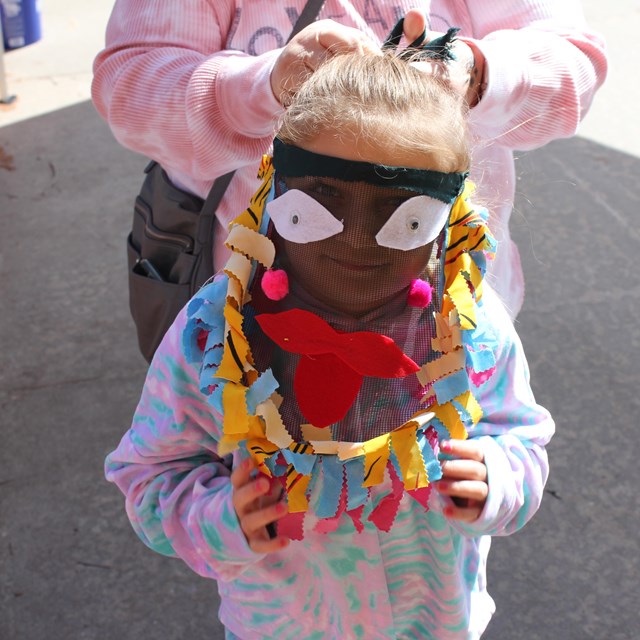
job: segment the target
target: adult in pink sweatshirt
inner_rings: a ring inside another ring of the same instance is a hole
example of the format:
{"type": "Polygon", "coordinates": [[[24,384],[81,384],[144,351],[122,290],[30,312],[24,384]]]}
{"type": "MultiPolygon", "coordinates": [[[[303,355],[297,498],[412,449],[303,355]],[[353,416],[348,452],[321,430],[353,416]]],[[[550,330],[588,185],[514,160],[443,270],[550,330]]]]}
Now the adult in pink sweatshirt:
{"type": "MultiPolygon", "coordinates": [[[[272,70],[282,60],[283,46],[306,0],[267,2],[259,0],[193,0],[181,3],[163,0],[117,0],[106,33],[106,47],[94,62],[93,101],[120,143],[160,162],[176,185],[204,197],[215,178],[232,170],[238,170],[219,208],[214,263],[216,270],[224,264],[228,255],[223,243],[228,222],[242,209],[257,186],[256,169],[260,156],[270,148],[276,121],[283,108],[274,92],[272,70]]],[[[536,148],[554,139],[573,136],[607,70],[603,40],[587,28],[579,1],[445,0],[326,0],[319,17],[361,31],[368,40],[380,44],[398,19],[414,8],[427,15],[428,28],[439,33],[457,25],[461,37],[484,63],[484,85],[480,101],[471,108],[472,131],[477,140],[471,176],[479,186],[479,200],[490,205],[493,230],[500,244],[493,266],[494,285],[514,317],[522,305],[524,286],[518,253],[509,236],[508,225],[515,188],[513,151],[536,148]]],[[[321,50],[326,44],[320,36],[315,40],[321,50]]]]}

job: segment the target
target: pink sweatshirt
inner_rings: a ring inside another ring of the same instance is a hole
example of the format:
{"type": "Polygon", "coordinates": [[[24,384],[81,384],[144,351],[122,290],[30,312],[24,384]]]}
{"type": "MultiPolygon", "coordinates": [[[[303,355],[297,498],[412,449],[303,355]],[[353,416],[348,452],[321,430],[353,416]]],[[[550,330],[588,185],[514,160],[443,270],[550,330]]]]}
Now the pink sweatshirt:
{"type": "MultiPolygon", "coordinates": [[[[487,590],[486,565],[492,536],[508,535],[523,527],[538,509],[548,473],[546,447],[555,429],[549,413],[536,403],[529,384],[528,366],[518,336],[502,305],[487,287],[478,324],[496,338],[492,348],[497,370],[475,393],[484,415],[468,435],[481,446],[488,474],[489,496],[478,521],[467,524],[447,518],[443,512],[446,502],[436,491],[431,493],[428,512],[405,491],[394,524],[389,532],[380,531],[368,520],[374,506],[392,491],[389,478],[374,488],[361,516],[364,529],[359,533],[344,513],[335,532],[322,533],[312,530],[280,552],[263,555],[249,549],[233,506],[228,467],[216,456],[222,432],[222,417],[201,391],[200,366],[186,361],[183,346],[183,331],[187,325],[187,311],[181,312],[156,352],[130,429],[106,461],[106,476],[125,494],[127,514],[134,529],[147,546],[161,554],[179,557],[198,574],[217,580],[221,603],[219,617],[227,629],[243,640],[472,640],[480,637],[496,608],[487,590]]],[[[214,285],[201,289],[198,296],[215,301],[214,285]]]]}
{"type": "MultiPolygon", "coordinates": [[[[94,68],[93,101],[120,143],[160,162],[176,184],[204,197],[216,177],[232,170],[239,170],[219,208],[214,262],[217,269],[225,263],[228,254],[223,245],[227,223],[243,209],[257,186],[255,174],[258,160],[269,148],[281,107],[270,88],[270,71],[306,0],[268,1],[257,0],[191,0],[179,3],[156,0],[117,0],[106,33],[106,48],[97,57],[94,68]]],[[[471,178],[480,185],[479,197],[492,211],[492,229],[501,245],[493,265],[494,286],[513,316],[521,309],[524,288],[518,253],[509,236],[508,224],[516,184],[512,149],[525,150],[574,134],[608,68],[602,38],[587,29],[578,0],[548,1],[377,0],[326,0],[320,16],[363,30],[380,43],[400,17],[413,7],[430,14],[430,28],[439,32],[458,25],[461,37],[474,39],[487,60],[487,86],[481,101],[472,111],[472,131],[477,138],[471,178]]]]}

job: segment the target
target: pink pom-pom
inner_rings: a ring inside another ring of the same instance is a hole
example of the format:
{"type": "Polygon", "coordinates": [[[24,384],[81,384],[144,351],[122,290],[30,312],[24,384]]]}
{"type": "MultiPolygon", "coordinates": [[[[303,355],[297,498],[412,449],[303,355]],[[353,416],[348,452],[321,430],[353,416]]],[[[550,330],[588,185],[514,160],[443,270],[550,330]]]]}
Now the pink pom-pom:
{"type": "Polygon", "coordinates": [[[408,293],[407,304],[414,307],[423,308],[427,307],[431,303],[432,297],[433,289],[430,283],[419,279],[414,279],[411,284],[408,293]]]}
{"type": "Polygon", "coordinates": [[[261,286],[267,298],[275,301],[283,299],[289,293],[289,285],[287,273],[283,270],[269,270],[264,273],[261,283],[261,286]]]}

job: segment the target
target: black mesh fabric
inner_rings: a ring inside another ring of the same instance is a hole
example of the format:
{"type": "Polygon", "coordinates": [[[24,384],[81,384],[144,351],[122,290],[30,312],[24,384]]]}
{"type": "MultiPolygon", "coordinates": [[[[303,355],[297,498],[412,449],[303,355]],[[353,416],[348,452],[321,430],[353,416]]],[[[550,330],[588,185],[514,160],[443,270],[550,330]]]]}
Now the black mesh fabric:
{"type": "MultiPolygon", "coordinates": [[[[345,225],[342,233],[322,241],[298,244],[283,240],[272,227],[270,233],[277,249],[275,268],[285,269],[289,277],[290,293],[278,303],[266,300],[259,289],[260,273],[255,279],[252,292],[254,313],[271,313],[296,308],[312,311],[340,332],[369,331],[390,337],[405,354],[421,365],[433,358],[431,340],[435,333],[433,311],[441,278],[439,248],[442,237],[427,246],[408,251],[402,251],[379,246],[374,237],[400,203],[416,194],[406,190],[382,188],[364,183],[346,182],[330,178],[288,178],[278,183],[277,194],[287,189],[299,189],[317,200],[345,225]],[[409,285],[416,277],[429,281],[434,289],[434,298],[427,308],[416,308],[406,304],[409,285]]],[[[419,403],[425,392],[414,374],[402,379],[385,379],[365,377],[359,394],[344,419],[330,427],[333,440],[361,442],[386,433],[401,425],[424,406],[419,403]]],[[[296,441],[302,441],[300,425],[309,422],[299,411],[293,388],[294,372],[300,356],[281,351],[260,330],[251,313],[246,313],[245,325],[258,371],[271,367],[280,384],[279,392],[284,398],[280,411],[287,429],[296,441]]]]}

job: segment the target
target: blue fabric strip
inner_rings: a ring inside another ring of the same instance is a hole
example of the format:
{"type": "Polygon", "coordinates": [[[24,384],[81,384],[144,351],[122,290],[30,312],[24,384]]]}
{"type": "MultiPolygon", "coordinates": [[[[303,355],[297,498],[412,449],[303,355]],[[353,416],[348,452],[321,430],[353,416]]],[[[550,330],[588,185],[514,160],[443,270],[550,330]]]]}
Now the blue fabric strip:
{"type": "Polygon", "coordinates": [[[338,509],[343,483],[343,466],[336,456],[322,456],[320,466],[322,474],[322,488],[320,492],[319,500],[315,512],[318,517],[323,518],[329,518],[335,516],[338,509]]]}
{"type": "Polygon", "coordinates": [[[439,404],[442,405],[448,402],[454,398],[469,390],[470,383],[467,374],[465,370],[461,370],[435,382],[433,386],[439,404]]]}

